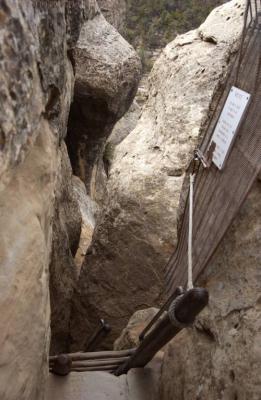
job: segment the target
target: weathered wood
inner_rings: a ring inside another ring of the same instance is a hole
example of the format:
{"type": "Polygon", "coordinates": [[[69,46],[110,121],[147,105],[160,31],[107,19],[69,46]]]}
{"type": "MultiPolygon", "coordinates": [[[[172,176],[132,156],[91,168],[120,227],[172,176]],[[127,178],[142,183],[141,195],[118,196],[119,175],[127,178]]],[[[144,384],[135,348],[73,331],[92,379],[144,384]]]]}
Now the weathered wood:
{"type": "Polygon", "coordinates": [[[85,367],[108,366],[106,365],[119,365],[125,362],[130,358],[128,357],[121,357],[123,358],[114,359],[100,360],[82,361],[73,361],[72,364],[72,368],[85,367]]]}
{"type": "Polygon", "coordinates": [[[140,341],[144,340],[145,335],[150,331],[153,326],[157,323],[159,319],[168,308],[175,299],[176,298],[183,293],[184,293],[184,291],[182,287],[178,287],[175,291],[173,295],[168,299],[158,312],[153,318],[150,322],[144,329],[139,336],[140,341]]]}
{"type": "MultiPolygon", "coordinates": [[[[118,376],[126,373],[132,368],[138,368],[143,367],[149,363],[158,351],[162,348],[180,332],[181,328],[174,326],[168,315],[161,320],[159,322],[155,327],[144,339],[131,357],[123,365],[119,367],[115,374],[118,376]]],[[[196,288],[188,291],[182,296],[176,306],[176,310],[175,314],[178,321],[183,324],[189,324],[193,323],[195,318],[208,303],[208,293],[206,289],[200,288],[196,288]]]]}
{"type": "Polygon", "coordinates": [[[84,352],[87,351],[89,352],[94,351],[107,335],[111,332],[111,328],[109,324],[105,321],[102,319],[100,319],[100,323],[101,325],[91,337],[88,341],[86,345],[84,347],[84,352]]]}
{"type": "MultiPolygon", "coordinates": [[[[74,360],[76,361],[69,360],[71,361],[71,365],[74,366],[79,365],[77,366],[86,365],[92,366],[95,365],[105,365],[109,363],[122,363],[129,359],[129,357],[122,357],[118,358],[114,358],[116,359],[111,358],[105,359],[107,358],[102,359],[92,360],[74,360]]],[[[55,361],[51,361],[49,364],[50,367],[54,365],[55,361]]]]}
{"type": "MultiPolygon", "coordinates": [[[[105,359],[114,358],[127,357],[132,355],[135,351],[135,349],[128,349],[130,350],[114,351],[108,351],[94,352],[90,352],[82,353],[84,352],[70,353],[66,354],[72,361],[83,360],[92,360],[105,359]]],[[[50,356],[48,361],[52,362],[58,359],[59,355],[55,355],[57,356],[50,356]]]]}
{"type": "Polygon", "coordinates": [[[57,375],[64,376],[68,375],[71,371],[72,364],[72,360],[66,355],[64,354],[62,354],[58,356],[57,357],[53,362],[51,367],[51,371],[57,375]]]}
{"type": "Polygon", "coordinates": [[[65,376],[75,369],[92,370],[96,371],[108,370],[108,365],[110,368],[116,369],[122,364],[128,360],[130,355],[134,353],[135,349],[130,349],[132,350],[114,351],[99,352],[87,353],[79,353],[63,354],[56,356],[52,356],[49,360],[49,364],[50,372],[61,376],[65,376]]]}
{"type": "Polygon", "coordinates": [[[104,371],[113,373],[116,370],[117,366],[107,366],[105,367],[98,367],[80,368],[74,368],[70,371],[73,372],[87,372],[104,371]]]}

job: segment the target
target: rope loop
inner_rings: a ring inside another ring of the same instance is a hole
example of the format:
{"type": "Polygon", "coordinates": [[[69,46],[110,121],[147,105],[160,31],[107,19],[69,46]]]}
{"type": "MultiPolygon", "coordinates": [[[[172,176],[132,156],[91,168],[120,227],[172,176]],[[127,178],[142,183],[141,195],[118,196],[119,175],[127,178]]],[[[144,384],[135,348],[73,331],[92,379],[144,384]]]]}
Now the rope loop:
{"type": "Polygon", "coordinates": [[[177,319],[176,314],[176,308],[180,301],[183,297],[183,293],[182,295],[178,296],[171,304],[168,311],[168,316],[173,326],[179,329],[183,329],[189,327],[193,325],[193,323],[183,323],[177,319]]]}

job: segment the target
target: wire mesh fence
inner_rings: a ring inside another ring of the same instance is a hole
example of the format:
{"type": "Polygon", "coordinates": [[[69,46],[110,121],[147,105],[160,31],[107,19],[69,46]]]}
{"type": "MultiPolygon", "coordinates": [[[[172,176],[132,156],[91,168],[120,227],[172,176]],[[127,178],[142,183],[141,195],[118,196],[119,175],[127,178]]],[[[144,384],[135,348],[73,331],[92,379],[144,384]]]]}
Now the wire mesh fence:
{"type": "MultiPolygon", "coordinates": [[[[208,264],[231,223],[239,210],[261,169],[261,21],[261,0],[247,0],[241,48],[213,114],[200,147],[200,151],[204,154],[208,148],[214,130],[230,90],[233,85],[251,94],[251,102],[243,121],[239,128],[235,141],[226,161],[225,168],[220,171],[213,163],[209,168],[205,168],[201,165],[196,175],[194,194],[193,263],[193,277],[195,281],[208,264]]],[[[183,220],[179,234],[177,249],[170,259],[165,269],[166,289],[167,295],[171,295],[177,286],[186,285],[187,281],[187,257],[188,217],[188,204],[184,212],[183,220]]]]}

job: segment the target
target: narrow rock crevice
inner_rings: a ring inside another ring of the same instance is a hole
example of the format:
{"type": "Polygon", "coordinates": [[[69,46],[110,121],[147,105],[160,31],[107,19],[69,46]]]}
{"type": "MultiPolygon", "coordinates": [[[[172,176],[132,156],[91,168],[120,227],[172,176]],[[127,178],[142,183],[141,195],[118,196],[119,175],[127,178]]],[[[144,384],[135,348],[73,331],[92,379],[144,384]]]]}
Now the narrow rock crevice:
{"type": "Polygon", "coordinates": [[[164,266],[174,249],[177,242],[179,207],[188,167],[194,151],[198,144],[216,99],[217,90],[224,82],[232,64],[233,59],[232,55],[238,50],[242,28],[241,9],[237,9],[234,0],[223,7],[222,11],[213,11],[207,19],[199,28],[179,36],[167,45],[156,62],[150,74],[148,96],[137,124],[127,137],[116,146],[106,189],[108,193],[104,202],[95,230],[92,245],[84,261],[78,286],[73,298],[72,329],[73,349],[81,346],[86,331],[93,331],[97,325],[98,316],[108,320],[113,329],[104,346],[109,349],[126,324],[129,317],[145,305],[159,307],[164,300],[164,266]],[[232,15],[229,32],[222,28],[227,15],[232,15]],[[200,38],[213,36],[217,39],[218,45],[213,45],[200,38]]]}
{"type": "MultiPolygon", "coordinates": [[[[115,123],[129,107],[136,93],[141,71],[141,66],[139,58],[133,49],[105,19],[98,11],[87,21],[83,25],[80,31],[78,40],[70,52],[74,74],[74,93],[69,115],[67,134],[61,148],[59,178],[57,182],[52,260],[50,265],[51,321],[52,338],[51,343],[51,354],[69,351],[70,344],[71,326],[75,327],[72,321],[72,300],[78,284],[83,260],[91,242],[98,206],[101,207],[106,190],[106,176],[103,163],[103,154],[106,141],[115,123]]],[[[52,105],[54,96],[50,93],[47,105],[52,105]]],[[[84,343],[87,337],[93,333],[87,330],[84,333],[84,343]]],[[[76,350],[83,350],[80,345],[76,350]]]]}
{"type": "Polygon", "coordinates": [[[122,13],[126,12],[124,0],[97,0],[30,0],[26,1],[0,0],[0,227],[0,339],[1,351],[0,398],[4,400],[44,400],[46,387],[49,380],[49,400],[79,397],[146,400],[174,400],[260,398],[260,257],[260,215],[261,177],[253,186],[246,201],[197,284],[206,287],[210,293],[209,305],[196,321],[194,328],[184,330],[158,354],[148,368],[119,378],[104,372],[73,374],[64,379],[48,374],[48,355],[83,349],[102,318],[112,327],[111,335],[100,345],[103,349],[136,347],[140,343],[139,334],[157,312],[156,308],[142,309],[146,307],[160,307],[165,299],[164,265],[177,245],[179,222],[187,192],[187,170],[194,150],[204,133],[240,44],[244,0],[232,0],[214,11],[199,28],[177,37],[163,49],[149,75],[141,85],[138,95],[133,103],[141,75],[141,62],[135,51],[108,21],[122,29],[122,13]],[[108,20],[101,14],[99,4],[108,20]],[[116,16],[114,11],[123,6],[116,16]]]}
{"type": "MultiPolygon", "coordinates": [[[[114,116],[109,113],[107,102],[102,99],[82,98],[75,96],[70,112],[66,142],[71,163],[74,175],[78,176],[85,184],[87,191],[94,200],[95,198],[95,190],[93,191],[93,181],[95,181],[95,187],[98,185],[96,177],[96,168],[103,153],[106,140],[112,130],[114,123],[114,116]]],[[[103,180],[103,171],[100,171],[100,182],[105,183],[103,180]]]]}

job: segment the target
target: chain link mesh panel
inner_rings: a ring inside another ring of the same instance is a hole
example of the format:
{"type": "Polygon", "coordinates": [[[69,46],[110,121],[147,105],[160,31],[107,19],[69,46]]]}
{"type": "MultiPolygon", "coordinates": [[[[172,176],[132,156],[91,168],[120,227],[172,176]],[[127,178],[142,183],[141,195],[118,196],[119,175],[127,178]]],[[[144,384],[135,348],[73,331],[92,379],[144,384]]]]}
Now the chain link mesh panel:
{"type": "MultiPolygon", "coordinates": [[[[199,150],[204,154],[208,148],[213,132],[230,90],[233,85],[251,94],[251,102],[237,135],[223,170],[219,171],[213,163],[207,170],[201,165],[196,175],[194,194],[193,269],[193,277],[195,281],[206,267],[245,199],[252,185],[261,169],[261,43],[261,0],[248,0],[246,10],[240,51],[229,76],[222,94],[214,111],[199,150]]],[[[187,282],[187,262],[188,212],[188,203],[184,212],[182,225],[179,234],[179,241],[175,252],[170,259],[165,269],[166,289],[167,295],[171,295],[177,286],[185,286],[187,282]]]]}

